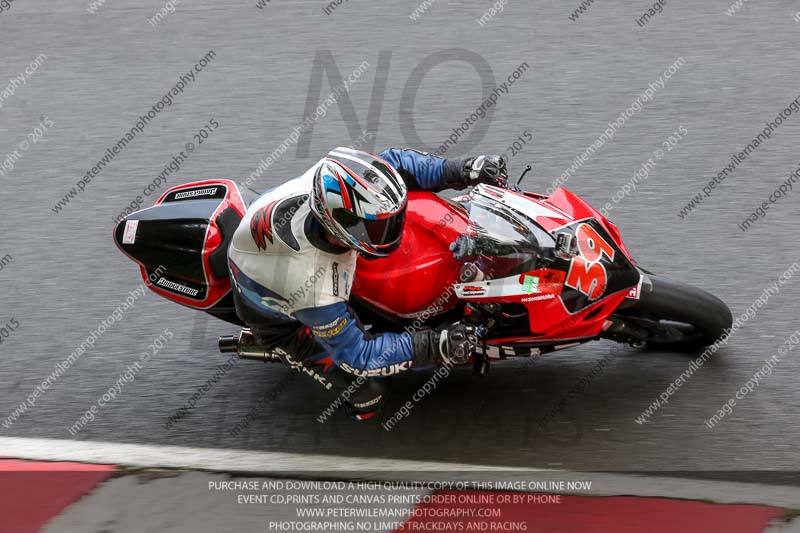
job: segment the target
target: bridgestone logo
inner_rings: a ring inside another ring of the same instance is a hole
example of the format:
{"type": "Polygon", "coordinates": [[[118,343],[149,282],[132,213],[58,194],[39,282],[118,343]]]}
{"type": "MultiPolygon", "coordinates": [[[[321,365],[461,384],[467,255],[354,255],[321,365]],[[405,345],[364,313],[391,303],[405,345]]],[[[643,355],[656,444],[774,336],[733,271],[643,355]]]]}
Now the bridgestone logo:
{"type": "Polygon", "coordinates": [[[157,285],[182,293],[192,296],[198,296],[199,291],[183,285],[167,280],[164,278],[160,278],[157,283],[157,285]]]}
{"type": "Polygon", "coordinates": [[[196,190],[192,191],[180,192],[176,194],[174,199],[176,200],[198,196],[215,195],[217,191],[216,187],[210,188],[196,190]]]}

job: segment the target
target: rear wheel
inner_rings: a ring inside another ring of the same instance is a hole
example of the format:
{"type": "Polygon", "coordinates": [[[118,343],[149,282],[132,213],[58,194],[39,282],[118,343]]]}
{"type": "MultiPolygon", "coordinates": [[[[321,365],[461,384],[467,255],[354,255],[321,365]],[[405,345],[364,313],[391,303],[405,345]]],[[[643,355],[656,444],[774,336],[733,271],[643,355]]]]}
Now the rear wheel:
{"type": "Polygon", "coordinates": [[[643,287],[641,298],[636,304],[619,312],[615,315],[644,335],[637,340],[646,342],[649,346],[661,349],[692,349],[712,344],[723,335],[726,328],[730,328],[732,321],[732,315],[726,304],[718,298],[704,290],[668,279],[650,275],[651,286],[648,291],[643,287]]]}

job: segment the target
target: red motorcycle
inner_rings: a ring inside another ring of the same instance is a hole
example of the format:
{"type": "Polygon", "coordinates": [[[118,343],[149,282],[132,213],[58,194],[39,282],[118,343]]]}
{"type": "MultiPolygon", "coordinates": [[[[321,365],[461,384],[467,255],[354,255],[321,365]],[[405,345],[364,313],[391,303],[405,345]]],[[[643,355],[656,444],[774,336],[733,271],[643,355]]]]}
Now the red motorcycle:
{"type": "MultiPolygon", "coordinates": [[[[483,344],[473,362],[478,373],[487,372],[490,361],[539,354],[603,338],[636,346],[649,345],[661,348],[693,349],[713,343],[731,326],[732,316],[724,302],[702,290],[654,275],[636,264],[622,240],[618,228],[582,199],[562,187],[549,196],[523,191],[518,187],[525,174],[510,188],[482,185],[451,201],[429,192],[410,192],[402,246],[385,259],[359,260],[350,301],[363,321],[381,331],[402,331],[411,328],[432,327],[460,320],[480,326],[483,344]]],[[[153,207],[130,214],[113,231],[118,248],[140,265],[142,275],[149,288],[166,298],[242,326],[233,307],[226,252],[235,228],[255,196],[229,180],[212,180],[179,185],[166,191],[153,207]]],[[[242,357],[270,361],[245,330],[241,335],[220,339],[220,350],[238,352],[242,357]]]]}

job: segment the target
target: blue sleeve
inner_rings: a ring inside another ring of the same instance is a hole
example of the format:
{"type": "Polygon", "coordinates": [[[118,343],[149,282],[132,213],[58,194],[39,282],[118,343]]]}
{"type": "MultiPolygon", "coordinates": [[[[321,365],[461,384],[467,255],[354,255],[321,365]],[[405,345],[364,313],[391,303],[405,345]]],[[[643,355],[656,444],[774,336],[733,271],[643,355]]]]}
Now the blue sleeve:
{"type": "Polygon", "coordinates": [[[294,317],[305,325],[309,326],[315,338],[330,354],[336,365],[346,371],[357,375],[380,376],[393,375],[411,368],[413,356],[413,345],[411,337],[408,333],[385,333],[373,336],[366,332],[349,307],[343,301],[326,306],[306,309],[295,312],[294,317]]]}
{"type": "Polygon", "coordinates": [[[410,149],[387,149],[379,155],[401,174],[410,190],[426,190],[437,191],[447,188],[444,182],[444,170],[446,159],[429,155],[410,149]]]}

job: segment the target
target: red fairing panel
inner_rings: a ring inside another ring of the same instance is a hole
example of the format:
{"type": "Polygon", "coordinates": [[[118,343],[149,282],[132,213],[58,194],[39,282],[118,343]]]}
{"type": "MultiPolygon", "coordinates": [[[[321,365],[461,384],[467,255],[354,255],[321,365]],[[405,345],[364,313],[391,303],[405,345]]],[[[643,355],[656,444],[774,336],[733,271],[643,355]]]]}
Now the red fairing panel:
{"type": "Polygon", "coordinates": [[[561,213],[563,217],[555,217],[539,216],[536,220],[543,228],[550,232],[577,220],[592,218],[597,219],[612,238],[614,242],[628,258],[632,260],[630,254],[624,244],[617,226],[606,219],[603,215],[582,199],[565,188],[557,188],[550,197],[545,197],[531,193],[526,193],[524,197],[540,205],[546,206],[561,213]]]}
{"type": "Polygon", "coordinates": [[[451,309],[458,301],[451,287],[457,282],[461,264],[455,260],[448,247],[461,234],[467,232],[468,224],[467,215],[463,210],[431,193],[410,192],[403,240],[400,247],[388,257],[375,260],[365,260],[359,257],[353,290],[353,294],[386,313],[405,318],[436,315],[451,309]]]}
{"type": "MultiPolygon", "coordinates": [[[[525,342],[551,340],[564,340],[591,337],[595,336],[601,332],[607,318],[622,302],[626,296],[625,291],[606,297],[588,306],[573,314],[568,311],[559,297],[560,289],[553,292],[547,292],[525,297],[517,296],[494,300],[509,303],[521,303],[527,307],[530,319],[531,336],[517,338],[506,338],[492,339],[491,344],[512,344],[516,342],[525,342]]],[[[531,272],[535,275],[548,276],[555,272],[563,275],[563,273],[546,268],[531,272]]]]}

